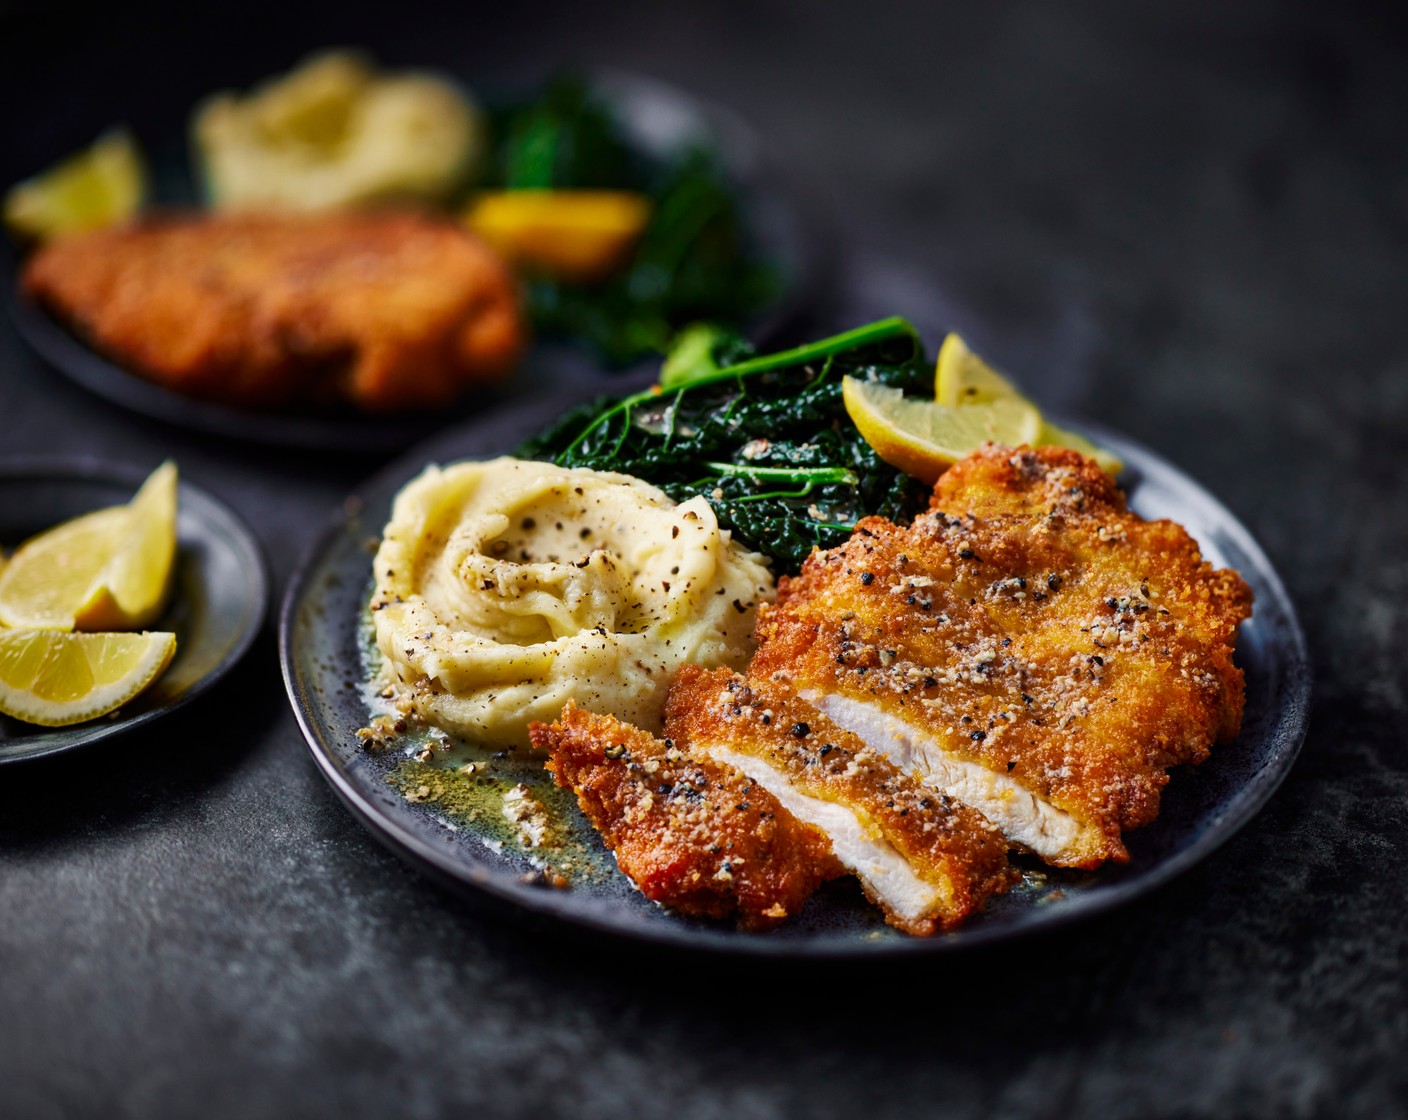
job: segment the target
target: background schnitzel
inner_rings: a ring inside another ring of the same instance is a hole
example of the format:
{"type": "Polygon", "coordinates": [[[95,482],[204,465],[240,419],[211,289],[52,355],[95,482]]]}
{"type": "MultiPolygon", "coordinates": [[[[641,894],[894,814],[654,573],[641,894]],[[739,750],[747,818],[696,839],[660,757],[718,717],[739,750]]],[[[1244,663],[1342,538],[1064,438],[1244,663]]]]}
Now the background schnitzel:
{"type": "Polygon", "coordinates": [[[23,290],[133,372],[193,396],[251,407],[346,401],[367,412],[422,408],[448,403],[470,385],[499,379],[512,369],[527,342],[510,272],[479,240],[452,222],[412,213],[369,212],[320,215],[258,215],[167,217],[58,239],[40,248],[26,265],[23,290]]]}

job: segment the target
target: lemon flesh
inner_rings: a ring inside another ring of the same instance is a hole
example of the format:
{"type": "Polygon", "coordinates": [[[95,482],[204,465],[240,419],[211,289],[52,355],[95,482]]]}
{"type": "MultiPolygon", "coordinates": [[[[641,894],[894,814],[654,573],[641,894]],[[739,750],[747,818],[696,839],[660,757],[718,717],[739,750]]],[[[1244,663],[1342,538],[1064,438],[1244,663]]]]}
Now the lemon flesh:
{"type": "Polygon", "coordinates": [[[0,630],[0,712],[30,723],[54,727],[82,722],[112,712],[147,688],[170,663],[176,648],[175,635],[169,632],[92,634],[78,634],[49,630],[0,630]]]}
{"type": "Polygon", "coordinates": [[[0,574],[0,625],[21,629],[73,630],[75,614],[113,551],[114,542],[122,537],[130,520],[127,506],[102,509],[64,523],[22,544],[0,574]]]}
{"type": "Polygon", "coordinates": [[[587,190],[513,190],[480,194],[465,213],[465,222],[497,251],[521,268],[561,279],[582,282],[605,278],[624,265],[651,217],[651,204],[645,196],[627,191],[587,190]]]}
{"type": "Polygon", "coordinates": [[[946,336],[939,352],[936,368],[936,384],[935,399],[939,404],[950,407],[984,403],[1000,398],[1021,396],[1014,386],[974,353],[957,333],[951,333],[946,336]]]}
{"type": "Polygon", "coordinates": [[[130,504],[98,510],[63,523],[23,543],[0,573],[0,625],[18,629],[137,629],[155,619],[164,603],[175,553],[176,468],[168,462],[152,474],[130,504]]]}
{"type": "MultiPolygon", "coordinates": [[[[951,332],[942,344],[936,366],[935,399],[938,404],[950,407],[964,407],[975,404],[984,404],[1003,398],[1026,399],[1014,386],[973,352],[959,335],[951,332]]],[[[1117,474],[1124,468],[1120,459],[1079,434],[1060,427],[1043,418],[1040,431],[1033,441],[1035,446],[1059,446],[1069,448],[1095,460],[1102,469],[1111,474],[1117,474]]]]}
{"type": "Polygon", "coordinates": [[[128,522],[112,554],[88,589],[85,599],[74,613],[74,628],[87,631],[141,629],[157,619],[166,602],[176,550],[177,469],[169,460],[152,473],[128,506],[128,522]]]}
{"type": "Polygon", "coordinates": [[[102,227],[130,219],[139,211],[145,194],[146,174],[143,160],[130,134],[121,129],[103,136],[91,146],[11,189],[4,201],[4,223],[14,234],[26,239],[42,240],[102,227]]]}
{"type": "Polygon", "coordinates": [[[843,380],[843,399],[849,415],[864,438],[885,462],[931,485],[950,466],[988,441],[1014,447],[1034,444],[1041,431],[1042,419],[1036,407],[1018,395],[955,408],[905,396],[901,390],[880,384],[848,377],[843,380]]]}

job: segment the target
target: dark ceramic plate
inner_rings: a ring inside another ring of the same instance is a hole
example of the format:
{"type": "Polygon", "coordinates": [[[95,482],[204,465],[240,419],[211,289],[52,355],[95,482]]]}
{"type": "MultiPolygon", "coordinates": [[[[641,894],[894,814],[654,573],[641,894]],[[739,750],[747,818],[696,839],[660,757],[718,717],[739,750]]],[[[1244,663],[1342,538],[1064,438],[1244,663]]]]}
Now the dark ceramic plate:
{"type": "Polygon", "coordinates": [[[1238,569],[1256,593],[1255,617],[1241,629],[1237,658],[1246,672],[1247,700],[1241,736],[1202,766],[1174,774],[1157,823],[1128,837],[1131,862],[1092,873],[1028,872],[1023,883],[953,934],[927,939],[910,939],[889,929],[849,879],[826,886],[794,921],[769,934],[749,934],[667,913],[646,901],[613,867],[610,856],[531,759],[478,757],[483,774],[502,768],[508,782],[522,781],[573,824],[571,840],[581,851],[570,888],[556,891],[533,884],[542,879],[528,853],[503,842],[504,829],[493,813],[449,816],[433,802],[415,803],[393,787],[417,744],[377,754],[360,747],[355,733],[372,717],[372,696],[361,682],[371,570],[367,541],[378,536],[396,491],[428,463],[501,454],[557,416],[569,401],[559,400],[505,412],[492,421],[443,434],[362,486],[307,557],[287,592],[281,615],[280,647],[285,681],[298,720],[319,768],[354,814],[391,848],[452,880],[490,893],[528,910],[610,933],[712,951],[758,955],[823,956],[945,952],[1034,932],[1124,903],[1171,879],[1214,850],[1257,812],[1289,770],[1301,743],[1308,713],[1310,675],[1300,626],[1280,580],[1253,539],[1222,505],[1174,467],[1130,441],[1079,424],[1121,455],[1128,466],[1123,479],[1133,507],[1145,517],[1172,517],[1187,526],[1213,563],[1238,569]]]}
{"type": "MultiPolygon", "coordinates": [[[[42,728],[0,716],[0,764],[24,761],[88,745],[144,726],[186,704],[212,685],[242,658],[259,629],[267,612],[269,589],[264,559],[249,530],[227,507],[202,490],[182,480],[178,493],[178,551],[172,604],[151,629],[174,631],[178,649],[167,671],[147,690],[111,716],[64,728],[42,728]]],[[[0,545],[9,550],[34,534],[76,515],[129,501],[148,473],[138,468],[80,460],[27,460],[0,462],[0,545]]]]}
{"type": "Polygon", "coordinates": [[[1206,491],[1153,453],[1107,432],[1080,425],[1126,459],[1124,480],[1133,508],[1145,517],[1171,517],[1187,526],[1213,563],[1238,569],[1256,593],[1256,614],[1239,635],[1237,660],[1246,672],[1246,712],[1238,742],[1215,752],[1205,765],[1174,774],[1155,825],[1128,836],[1130,863],[1091,873],[1027,872],[1023,884],[954,933],[922,941],[893,933],[849,880],[824,887],[797,918],[769,935],[748,934],[666,913],[644,900],[612,866],[611,858],[536,762],[526,758],[491,759],[480,751],[484,774],[503,770],[509,783],[521,780],[572,825],[570,841],[583,851],[570,889],[552,890],[533,885],[539,869],[526,852],[503,844],[503,824],[490,814],[450,816],[433,803],[415,804],[393,786],[417,743],[375,755],[360,746],[355,732],[371,718],[375,701],[357,673],[366,651],[366,608],[373,568],[366,542],[379,536],[395,493],[427,463],[501,454],[560,414],[568,400],[559,399],[507,411],[493,420],[442,434],[365,484],[307,556],[284,598],[279,638],[285,684],[316,763],[353,814],[393,849],[455,882],[485,891],[537,913],[629,937],[714,951],[761,955],[859,955],[949,951],[1041,930],[1141,896],[1206,856],[1256,814],[1290,768],[1305,732],[1311,679],[1299,624],[1280,580],[1250,534],[1206,491]]]}
{"type": "MultiPolygon", "coordinates": [[[[238,440],[357,454],[397,451],[443,427],[483,411],[486,403],[482,390],[457,408],[378,419],[347,410],[299,413],[257,412],[194,399],[139,376],[99,353],[22,294],[18,259],[8,264],[7,303],[20,334],[47,364],[93,393],[130,410],[169,423],[238,440]]],[[[748,226],[761,256],[774,264],[782,276],[778,297],[746,329],[750,337],[764,342],[798,314],[818,281],[821,269],[805,221],[766,167],[756,135],[731,112],[652,79],[615,71],[593,73],[591,82],[615,108],[626,133],[640,150],[663,157],[708,138],[716,144],[740,193],[748,226]]],[[[491,402],[594,381],[606,391],[609,376],[585,350],[563,341],[545,340],[535,345],[511,383],[490,392],[491,402]]],[[[170,141],[151,152],[158,204],[185,207],[199,204],[181,141],[170,141]]]]}

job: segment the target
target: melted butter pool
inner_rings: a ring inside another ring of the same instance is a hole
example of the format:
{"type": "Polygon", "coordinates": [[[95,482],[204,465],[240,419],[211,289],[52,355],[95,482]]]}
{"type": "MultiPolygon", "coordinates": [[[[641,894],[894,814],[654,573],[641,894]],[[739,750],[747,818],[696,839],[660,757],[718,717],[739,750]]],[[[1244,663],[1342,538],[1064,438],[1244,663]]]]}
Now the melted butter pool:
{"type": "MultiPolygon", "coordinates": [[[[411,803],[421,805],[451,829],[469,835],[496,852],[518,854],[543,873],[570,883],[618,875],[615,861],[577,805],[574,794],[557,786],[544,764],[546,758],[527,750],[497,750],[459,738],[409,719],[404,730],[378,748],[368,748],[368,755],[383,761],[386,781],[411,803]]],[[[370,617],[364,611],[360,628],[362,690],[371,716],[396,716],[380,692],[381,656],[370,617]]]]}

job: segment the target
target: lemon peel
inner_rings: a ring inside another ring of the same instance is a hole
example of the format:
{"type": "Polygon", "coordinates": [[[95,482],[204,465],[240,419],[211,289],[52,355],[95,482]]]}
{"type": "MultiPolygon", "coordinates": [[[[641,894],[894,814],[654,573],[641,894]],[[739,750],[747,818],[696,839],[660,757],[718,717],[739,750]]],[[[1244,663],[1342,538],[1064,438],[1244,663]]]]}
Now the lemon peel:
{"type": "Polygon", "coordinates": [[[26,722],[53,727],[66,726],[102,716],[124,705],[148,687],[167,668],[176,650],[176,635],[166,632],[79,634],[50,630],[0,630],[0,712],[26,722]]]}
{"type": "Polygon", "coordinates": [[[906,397],[900,389],[847,376],[843,382],[843,399],[849,415],[864,438],[884,461],[930,485],[951,465],[986,442],[1015,446],[1034,444],[1041,430],[1042,418],[1033,404],[1018,396],[998,398],[981,404],[950,408],[925,400],[906,397]]]}
{"type": "Polygon", "coordinates": [[[931,485],[954,462],[988,442],[1014,446],[1063,446],[1093,459],[1108,473],[1117,475],[1124,465],[1118,458],[1081,435],[1061,427],[1044,418],[1036,405],[969,348],[959,334],[948,333],[940,349],[935,369],[935,398],[932,402],[904,397],[901,391],[878,384],[847,381],[843,391],[848,412],[866,440],[883,460],[931,485]]]}

